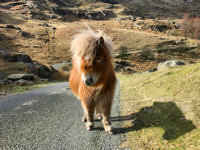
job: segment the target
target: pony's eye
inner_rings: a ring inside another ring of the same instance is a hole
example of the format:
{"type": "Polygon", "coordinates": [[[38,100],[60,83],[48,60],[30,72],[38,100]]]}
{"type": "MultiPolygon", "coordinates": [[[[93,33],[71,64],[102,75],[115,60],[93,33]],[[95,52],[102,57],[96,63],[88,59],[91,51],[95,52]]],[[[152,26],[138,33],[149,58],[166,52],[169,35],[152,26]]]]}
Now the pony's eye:
{"type": "Polygon", "coordinates": [[[97,57],[96,59],[99,63],[102,59],[102,57],[97,57]]]}

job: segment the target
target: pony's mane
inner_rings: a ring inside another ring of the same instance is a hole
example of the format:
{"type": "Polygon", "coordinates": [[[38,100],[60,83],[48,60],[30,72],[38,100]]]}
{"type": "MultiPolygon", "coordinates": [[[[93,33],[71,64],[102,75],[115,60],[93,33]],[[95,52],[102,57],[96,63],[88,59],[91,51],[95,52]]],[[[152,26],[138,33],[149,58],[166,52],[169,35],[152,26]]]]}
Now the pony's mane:
{"type": "Polygon", "coordinates": [[[103,46],[108,50],[108,51],[111,57],[111,52],[113,49],[112,42],[111,38],[106,36],[102,31],[95,32],[91,30],[85,30],[83,31],[82,31],[74,37],[73,41],[71,43],[71,48],[70,50],[73,56],[73,59],[76,59],[76,57],[79,57],[80,60],[80,56],[84,56],[86,60],[89,59],[94,60],[96,56],[96,50],[97,48],[100,44],[100,37],[103,37],[104,39],[104,45],[100,45],[103,46]]]}

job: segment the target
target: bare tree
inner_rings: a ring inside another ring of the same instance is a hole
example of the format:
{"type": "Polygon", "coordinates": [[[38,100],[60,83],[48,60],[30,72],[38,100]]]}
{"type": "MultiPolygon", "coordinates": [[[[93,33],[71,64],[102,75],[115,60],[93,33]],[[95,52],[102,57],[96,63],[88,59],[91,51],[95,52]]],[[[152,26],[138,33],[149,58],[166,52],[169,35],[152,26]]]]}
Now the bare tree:
{"type": "Polygon", "coordinates": [[[200,39],[200,17],[198,16],[197,16],[193,19],[194,21],[193,20],[194,26],[194,36],[196,39],[200,39]]]}
{"type": "Polygon", "coordinates": [[[183,33],[186,39],[187,39],[189,32],[189,24],[190,18],[188,13],[185,13],[182,20],[182,25],[183,33]]]}
{"type": "Polygon", "coordinates": [[[193,38],[199,39],[200,37],[200,17],[195,15],[190,16],[188,13],[185,13],[183,17],[182,23],[182,27],[183,33],[186,39],[188,38],[189,35],[192,39],[193,38]]]}

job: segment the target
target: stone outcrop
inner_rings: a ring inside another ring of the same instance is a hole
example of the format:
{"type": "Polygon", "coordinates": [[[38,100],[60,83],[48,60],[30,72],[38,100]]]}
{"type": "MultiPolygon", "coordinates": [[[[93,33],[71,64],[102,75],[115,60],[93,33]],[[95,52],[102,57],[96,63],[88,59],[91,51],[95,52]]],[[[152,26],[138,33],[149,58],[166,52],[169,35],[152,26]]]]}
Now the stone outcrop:
{"type": "Polygon", "coordinates": [[[186,63],[182,61],[178,60],[168,60],[170,61],[166,61],[159,64],[157,70],[162,70],[160,69],[168,68],[176,66],[179,66],[186,65],[186,63]]]}
{"type": "Polygon", "coordinates": [[[34,78],[34,74],[11,74],[6,78],[9,80],[16,81],[21,79],[28,80],[33,80],[34,78]]]}

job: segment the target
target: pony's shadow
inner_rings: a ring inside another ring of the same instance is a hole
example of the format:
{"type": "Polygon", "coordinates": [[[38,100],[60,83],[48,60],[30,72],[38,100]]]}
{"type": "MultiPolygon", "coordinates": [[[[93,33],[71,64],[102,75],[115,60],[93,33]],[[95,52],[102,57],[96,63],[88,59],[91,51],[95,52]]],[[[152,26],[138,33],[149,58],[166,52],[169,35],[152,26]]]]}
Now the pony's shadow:
{"type": "Polygon", "coordinates": [[[163,128],[165,132],[163,136],[164,139],[168,140],[172,140],[176,139],[180,136],[191,131],[196,128],[192,122],[192,121],[186,119],[181,111],[174,102],[154,102],[153,106],[141,108],[139,112],[131,114],[132,115],[122,116],[118,116],[112,117],[112,122],[114,122],[131,121],[131,126],[124,128],[115,128],[115,134],[121,134],[129,132],[134,131],[140,130],[144,128],[155,127],[161,127],[163,128]]]}

